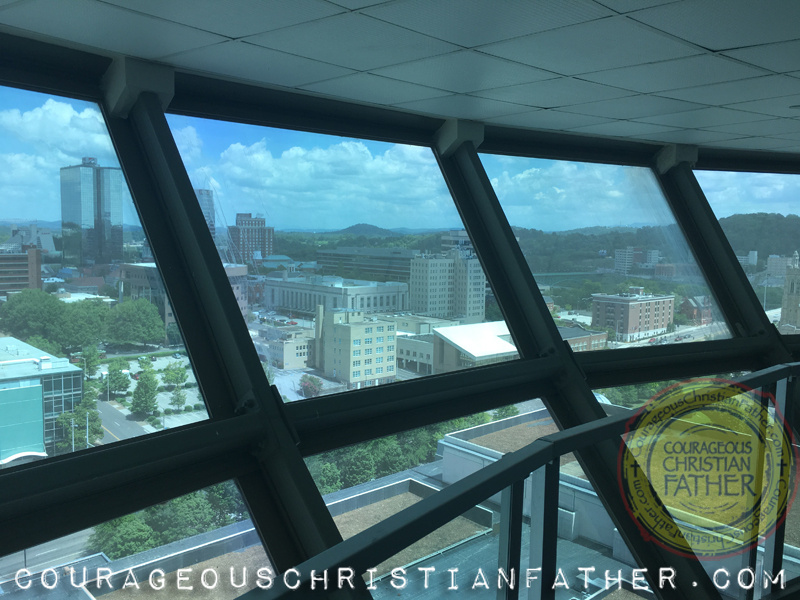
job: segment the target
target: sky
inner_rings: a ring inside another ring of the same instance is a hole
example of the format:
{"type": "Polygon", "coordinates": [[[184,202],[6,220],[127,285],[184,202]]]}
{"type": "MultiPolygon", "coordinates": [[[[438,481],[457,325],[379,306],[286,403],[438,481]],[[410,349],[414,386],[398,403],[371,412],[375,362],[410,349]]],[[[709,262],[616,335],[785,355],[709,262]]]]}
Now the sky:
{"type": "MultiPolygon", "coordinates": [[[[277,229],[339,229],[362,222],[380,227],[421,229],[460,227],[460,219],[430,149],[172,115],[167,118],[194,186],[216,191],[218,225],[234,224],[236,212],[262,214],[277,229]]],[[[481,154],[481,158],[511,225],[553,231],[595,226],[666,224],[675,222],[648,169],[481,154]]],[[[0,219],[60,220],[60,167],[79,164],[83,156],[94,156],[102,166],[119,166],[99,108],[91,103],[0,87],[0,219]]],[[[698,172],[697,177],[718,217],[754,212],[797,213],[800,176],[744,173],[698,172]]],[[[138,224],[132,202],[126,200],[125,223],[138,224]]]]}

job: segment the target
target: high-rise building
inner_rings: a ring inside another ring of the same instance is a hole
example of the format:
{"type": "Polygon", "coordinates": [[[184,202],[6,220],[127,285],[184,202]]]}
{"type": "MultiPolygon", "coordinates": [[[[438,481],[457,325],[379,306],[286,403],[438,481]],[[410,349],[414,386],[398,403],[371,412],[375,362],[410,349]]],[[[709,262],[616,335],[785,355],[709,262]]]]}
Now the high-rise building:
{"type": "Polygon", "coordinates": [[[196,195],[205,220],[213,238],[216,236],[215,221],[215,207],[213,191],[209,189],[199,189],[195,188],[194,191],[196,195]]]}
{"type": "Polygon", "coordinates": [[[478,259],[471,251],[454,248],[445,253],[418,255],[411,260],[410,299],[411,311],[418,314],[445,318],[456,317],[464,324],[482,322],[485,316],[485,299],[486,279],[478,259]]]}
{"type": "Polygon", "coordinates": [[[10,293],[17,292],[23,289],[42,289],[41,268],[41,251],[37,248],[29,248],[25,252],[17,253],[0,253],[0,296],[6,296],[10,293]]]}
{"type": "Polygon", "coordinates": [[[779,328],[782,333],[792,334],[796,334],[800,326],[800,255],[796,250],[786,269],[786,279],[784,285],[779,328]]]}
{"type": "Polygon", "coordinates": [[[123,197],[124,183],[121,168],[99,166],[96,158],[83,157],[82,164],[61,168],[61,209],[63,253],[63,263],[70,266],[83,266],[89,264],[100,264],[122,259],[123,237],[123,197]]]}
{"type": "Polygon", "coordinates": [[[231,243],[238,260],[245,263],[252,263],[254,259],[262,259],[269,255],[273,254],[274,238],[274,227],[267,227],[264,217],[253,217],[251,213],[237,213],[236,218],[236,225],[228,228],[231,243]]]}

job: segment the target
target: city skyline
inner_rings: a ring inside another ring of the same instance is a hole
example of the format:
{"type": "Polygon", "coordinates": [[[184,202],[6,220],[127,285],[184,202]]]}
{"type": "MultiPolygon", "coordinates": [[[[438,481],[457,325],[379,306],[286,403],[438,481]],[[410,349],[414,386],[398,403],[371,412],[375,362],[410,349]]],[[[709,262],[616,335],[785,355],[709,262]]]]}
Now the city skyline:
{"type": "MultiPolygon", "coordinates": [[[[194,187],[215,189],[221,214],[230,225],[238,212],[262,213],[275,229],[341,229],[353,223],[368,222],[384,228],[417,228],[421,222],[430,227],[448,229],[461,222],[431,152],[424,148],[167,115],[194,187]],[[354,212],[365,213],[365,218],[343,219],[354,212]]],[[[61,167],[79,164],[83,156],[95,156],[102,165],[119,166],[97,104],[18,90],[0,99],[0,180],[4,210],[15,206],[15,218],[45,221],[58,221],[59,191],[58,172],[61,167]]],[[[623,167],[480,155],[513,225],[547,231],[561,231],[597,225],[609,227],[654,221],[652,217],[642,216],[642,207],[650,203],[646,195],[631,190],[641,189],[646,176],[629,177],[623,167]]],[[[718,218],[756,212],[794,214],[792,204],[800,189],[799,175],[700,172],[696,173],[718,218]]],[[[124,224],[139,223],[125,185],[124,224]]]]}

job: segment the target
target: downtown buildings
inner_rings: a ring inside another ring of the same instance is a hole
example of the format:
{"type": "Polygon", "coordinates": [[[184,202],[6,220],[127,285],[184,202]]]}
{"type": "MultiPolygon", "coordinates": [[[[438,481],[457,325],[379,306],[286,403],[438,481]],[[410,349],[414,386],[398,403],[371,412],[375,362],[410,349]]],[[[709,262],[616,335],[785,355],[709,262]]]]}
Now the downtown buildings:
{"type": "Polygon", "coordinates": [[[235,226],[228,227],[228,234],[236,260],[244,263],[248,263],[265,258],[273,253],[274,243],[274,228],[266,226],[265,218],[259,216],[253,217],[251,213],[237,213],[235,226]]]}
{"type": "Polygon", "coordinates": [[[429,316],[447,318],[457,318],[463,323],[481,323],[485,316],[486,278],[479,260],[471,251],[455,248],[440,254],[422,254],[414,257],[411,262],[411,278],[410,282],[411,302],[410,308],[413,313],[429,316]]]}
{"type": "Polygon", "coordinates": [[[80,165],[64,167],[60,171],[61,187],[62,261],[64,265],[78,267],[95,264],[106,264],[123,259],[123,197],[125,185],[121,169],[116,167],[101,167],[96,158],[84,157],[80,165]]]}
{"type": "Polygon", "coordinates": [[[674,296],[645,294],[642,287],[631,287],[629,293],[615,294],[593,294],[592,327],[610,328],[615,332],[617,341],[629,342],[665,333],[674,319],[674,296]]]}
{"type": "Polygon", "coordinates": [[[56,417],[65,412],[72,412],[75,406],[81,402],[83,387],[83,370],[69,363],[66,358],[58,358],[12,337],[2,337],[0,341],[0,412],[3,416],[0,426],[0,467],[15,464],[24,458],[51,456],[56,455],[56,443],[63,438],[63,433],[56,423],[56,417]]]}

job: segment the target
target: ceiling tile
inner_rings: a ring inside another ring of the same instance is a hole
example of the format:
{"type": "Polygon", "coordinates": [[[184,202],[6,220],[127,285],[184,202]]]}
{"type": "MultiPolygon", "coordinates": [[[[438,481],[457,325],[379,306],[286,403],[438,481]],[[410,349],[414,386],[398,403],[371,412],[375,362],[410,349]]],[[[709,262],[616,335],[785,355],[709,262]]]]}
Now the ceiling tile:
{"type": "Polygon", "coordinates": [[[487,122],[492,124],[542,129],[564,130],[570,128],[609,122],[610,120],[598,117],[574,114],[553,110],[537,110],[535,111],[489,119],[487,122]]]}
{"type": "Polygon", "coordinates": [[[632,95],[624,90],[569,78],[559,78],[550,80],[477,92],[476,95],[531,106],[543,108],[552,108],[615,98],[632,95]]]}
{"type": "Polygon", "coordinates": [[[739,123],[749,122],[769,119],[770,117],[747,112],[716,107],[710,107],[697,110],[687,111],[678,113],[645,117],[638,120],[644,122],[684,128],[700,128],[739,123]]]}
{"type": "Polygon", "coordinates": [[[510,38],[584,22],[612,15],[611,11],[589,0],[548,0],[544,2],[532,2],[528,0],[504,0],[502,6],[483,0],[407,0],[366,9],[364,13],[388,22],[469,48],[510,38]]]}
{"type": "Polygon", "coordinates": [[[222,75],[226,75],[281,86],[292,87],[353,73],[349,69],[283,53],[241,42],[230,41],[224,43],[191,51],[170,57],[167,61],[173,65],[222,75]]]}
{"type": "Polygon", "coordinates": [[[800,3],[795,0],[770,0],[767,7],[764,3],[750,0],[727,0],[722,4],[717,0],[688,0],[634,12],[631,17],[673,35],[712,50],[717,51],[795,39],[799,38],[797,25],[800,20],[800,3]]]}
{"type": "Polygon", "coordinates": [[[391,0],[327,0],[330,2],[348,9],[352,10],[356,10],[364,8],[375,5],[381,4],[391,0]]]}
{"type": "Polygon", "coordinates": [[[326,17],[343,12],[343,9],[322,0],[226,0],[224,9],[220,10],[220,3],[216,0],[105,0],[106,2],[165,19],[234,38],[241,37],[326,17]]]}
{"type": "Polygon", "coordinates": [[[748,123],[733,124],[707,128],[710,130],[754,136],[768,136],[800,132],[800,120],[786,119],[775,119],[748,123]]]}
{"type": "Polygon", "coordinates": [[[270,48],[358,70],[369,70],[454,51],[459,48],[445,42],[356,13],[347,13],[250,37],[247,41],[270,48]]]}
{"type": "Polygon", "coordinates": [[[763,70],[738,63],[720,56],[700,55],[674,60],[609,70],[582,75],[582,79],[619,87],[643,93],[649,93],[755,77],[769,74],[763,70]]]}
{"type": "Polygon", "coordinates": [[[792,118],[800,116],[800,95],[791,95],[734,104],[730,105],[730,108],[768,115],[792,118]]]}
{"type": "Polygon", "coordinates": [[[659,92],[660,96],[718,106],[768,98],[800,94],[800,79],[779,75],[770,75],[768,76],[683,89],[659,92]]]}
{"type": "Polygon", "coordinates": [[[797,145],[796,142],[765,137],[751,137],[747,138],[743,138],[726,141],[712,142],[705,144],[710,146],[740,149],[766,150],[792,147],[797,145]]]}
{"type": "Polygon", "coordinates": [[[595,0],[599,3],[619,13],[625,13],[670,3],[682,0],[595,0]]]}
{"type": "Polygon", "coordinates": [[[477,120],[483,120],[494,117],[522,112],[530,109],[522,106],[489,99],[463,95],[452,95],[450,96],[397,104],[398,107],[442,117],[450,117],[477,120]]]}
{"type": "Polygon", "coordinates": [[[464,50],[452,53],[375,70],[375,74],[414,83],[441,88],[460,93],[496,88],[557,77],[557,75],[514,62],[468,50],[464,50]]]}
{"type": "Polygon", "coordinates": [[[629,121],[614,121],[607,123],[574,128],[570,130],[571,132],[622,137],[628,137],[636,135],[652,134],[675,131],[675,128],[667,127],[645,123],[629,121]]]}
{"type": "Polygon", "coordinates": [[[483,52],[566,75],[573,75],[700,54],[699,50],[644,27],[624,17],[617,16],[509,40],[479,48],[483,52]]]}
{"type": "Polygon", "coordinates": [[[386,105],[423,99],[450,95],[449,92],[383,77],[367,73],[358,73],[303,86],[303,89],[329,95],[360,101],[386,105]]]}
{"type": "Polygon", "coordinates": [[[224,37],[136,13],[113,6],[87,0],[35,0],[30,2],[13,5],[0,12],[0,23],[112,52],[150,59],[223,41],[224,37]]]}
{"type": "Polygon", "coordinates": [[[728,51],[723,53],[733,58],[779,73],[794,71],[800,69],[800,40],[744,48],[728,51]]]}
{"type": "Polygon", "coordinates": [[[772,135],[769,137],[774,137],[780,139],[791,140],[795,141],[800,142],[800,132],[794,132],[796,133],[782,134],[772,135]]]}
{"type": "Polygon", "coordinates": [[[683,130],[673,131],[668,132],[651,134],[639,136],[633,136],[643,139],[668,143],[691,144],[703,144],[732,139],[741,138],[741,135],[718,132],[703,131],[692,129],[687,129],[683,130]]]}
{"type": "Polygon", "coordinates": [[[634,119],[651,116],[674,113],[702,108],[702,106],[697,104],[668,99],[655,96],[640,95],[635,96],[578,105],[564,108],[564,111],[617,119],[634,119]]]}

